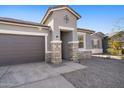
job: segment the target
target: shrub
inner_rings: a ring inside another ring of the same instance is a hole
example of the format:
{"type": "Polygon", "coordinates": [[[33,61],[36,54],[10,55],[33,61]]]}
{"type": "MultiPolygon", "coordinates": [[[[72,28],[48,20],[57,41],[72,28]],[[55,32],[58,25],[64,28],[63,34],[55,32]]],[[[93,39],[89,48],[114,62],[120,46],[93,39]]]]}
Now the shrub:
{"type": "Polygon", "coordinates": [[[122,50],[120,49],[121,50],[117,50],[110,48],[107,49],[107,50],[109,54],[116,55],[122,55],[122,50]]]}
{"type": "Polygon", "coordinates": [[[110,40],[109,43],[109,48],[107,50],[108,53],[114,55],[122,55],[123,50],[122,47],[122,42],[114,41],[110,40]]]}

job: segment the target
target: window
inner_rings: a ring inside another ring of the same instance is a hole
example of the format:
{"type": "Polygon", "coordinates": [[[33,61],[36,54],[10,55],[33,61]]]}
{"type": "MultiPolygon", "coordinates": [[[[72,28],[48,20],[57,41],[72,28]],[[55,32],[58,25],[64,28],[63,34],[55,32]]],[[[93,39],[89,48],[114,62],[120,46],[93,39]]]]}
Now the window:
{"type": "Polygon", "coordinates": [[[65,15],[64,18],[65,23],[67,24],[69,22],[69,18],[68,15],[65,15]]]}
{"type": "Polygon", "coordinates": [[[84,36],[81,34],[78,35],[79,44],[79,48],[84,48],[84,36]]]}
{"type": "Polygon", "coordinates": [[[92,48],[99,48],[99,40],[97,39],[93,39],[92,42],[92,48]]]}

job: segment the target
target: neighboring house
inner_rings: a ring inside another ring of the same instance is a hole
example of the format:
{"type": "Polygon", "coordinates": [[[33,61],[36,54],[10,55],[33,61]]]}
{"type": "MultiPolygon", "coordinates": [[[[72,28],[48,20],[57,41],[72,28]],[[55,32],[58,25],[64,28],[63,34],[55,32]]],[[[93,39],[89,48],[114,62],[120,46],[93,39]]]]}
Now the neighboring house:
{"type": "Polygon", "coordinates": [[[40,61],[51,62],[57,64],[62,62],[62,59],[76,61],[78,57],[77,58],[77,53],[80,52],[87,57],[91,55],[90,54],[88,55],[86,54],[90,52],[88,51],[92,51],[92,53],[102,53],[102,44],[103,34],[99,32],[95,34],[95,31],[89,30],[87,29],[77,28],[77,22],[81,17],[78,13],[68,6],[56,6],[58,7],[53,7],[49,8],[41,22],[42,23],[37,23],[25,21],[9,18],[0,18],[0,64],[13,64],[31,62],[42,62],[40,61]]]}
{"type": "Polygon", "coordinates": [[[117,32],[114,34],[108,37],[115,41],[124,42],[124,31],[120,31],[118,32],[117,32]]]}

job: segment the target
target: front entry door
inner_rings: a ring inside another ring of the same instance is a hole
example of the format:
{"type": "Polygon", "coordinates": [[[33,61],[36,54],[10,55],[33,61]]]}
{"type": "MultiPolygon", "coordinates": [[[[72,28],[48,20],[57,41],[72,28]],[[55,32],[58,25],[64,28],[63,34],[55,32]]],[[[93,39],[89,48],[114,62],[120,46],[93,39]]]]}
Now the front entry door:
{"type": "Polygon", "coordinates": [[[71,41],[72,37],[72,34],[71,33],[73,32],[69,31],[70,32],[66,31],[61,31],[61,35],[62,45],[62,59],[67,60],[69,59],[69,51],[68,42],[71,41]]]}

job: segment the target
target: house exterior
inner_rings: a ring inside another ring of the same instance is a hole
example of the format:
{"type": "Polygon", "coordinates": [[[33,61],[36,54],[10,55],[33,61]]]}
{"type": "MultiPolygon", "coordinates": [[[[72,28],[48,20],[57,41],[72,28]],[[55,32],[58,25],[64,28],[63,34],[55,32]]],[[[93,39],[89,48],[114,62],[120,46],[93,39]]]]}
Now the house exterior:
{"type": "Polygon", "coordinates": [[[114,34],[110,36],[108,37],[114,41],[123,42],[124,42],[124,31],[121,31],[117,32],[114,34]]]}
{"type": "Polygon", "coordinates": [[[0,17],[0,64],[15,64],[20,63],[35,62],[39,62],[43,61],[47,62],[51,62],[55,64],[58,64],[62,62],[62,59],[75,61],[79,58],[77,56],[79,53],[80,58],[89,58],[91,57],[91,53],[101,53],[103,52],[102,45],[103,34],[99,32],[95,34],[95,31],[90,30],[81,28],[77,28],[77,22],[81,17],[78,13],[68,6],[62,5],[64,6],[58,6],[49,8],[41,22],[42,23],[37,23],[19,20],[10,18],[6,18],[0,17]]]}

